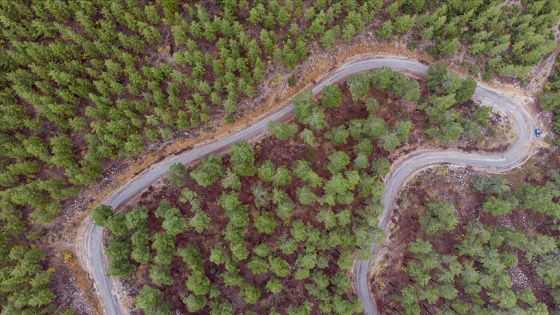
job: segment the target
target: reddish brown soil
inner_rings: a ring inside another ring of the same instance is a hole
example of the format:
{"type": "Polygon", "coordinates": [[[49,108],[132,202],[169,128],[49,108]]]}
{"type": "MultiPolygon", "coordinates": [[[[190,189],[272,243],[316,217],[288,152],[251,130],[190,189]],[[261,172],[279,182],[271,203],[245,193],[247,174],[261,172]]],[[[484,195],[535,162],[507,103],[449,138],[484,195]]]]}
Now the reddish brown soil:
{"type": "MultiPolygon", "coordinates": [[[[268,159],[272,159],[277,167],[283,165],[290,167],[297,160],[308,160],[317,174],[325,178],[329,177],[328,172],[323,167],[326,163],[328,154],[335,150],[346,152],[353,159],[352,147],[357,143],[349,136],[347,144],[333,148],[329,142],[322,140],[319,133],[315,133],[318,146],[311,147],[304,144],[295,137],[286,141],[280,141],[273,137],[267,137],[255,146],[256,166],[268,159]]],[[[374,152],[370,158],[370,162],[377,158],[386,157],[391,160],[421,145],[436,145],[435,141],[427,142],[424,136],[425,126],[427,118],[423,112],[417,111],[417,103],[406,103],[400,99],[395,99],[383,92],[370,91],[369,97],[376,97],[379,101],[380,107],[377,112],[377,116],[383,118],[392,128],[396,122],[410,118],[414,125],[407,144],[408,150],[399,150],[391,155],[374,145],[374,152]],[[394,115],[396,109],[400,114],[394,115]]],[[[248,305],[238,296],[236,288],[224,287],[218,273],[225,271],[224,267],[207,262],[204,267],[211,282],[219,285],[223,297],[231,301],[235,301],[235,313],[241,313],[246,310],[258,311],[275,307],[282,309],[289,305],[297,305],[310,298],[301,281],[289,277],[283,281],[284,290],[275,296],[263,290],[261,297],[262,304],[255,306],[248,305]]],[[[211,249],[218,243],[222,241],[221,234],[227,224],[223,209],[218,205],[217,201],[223,190],[218,183],[205,188],[197,186],[193,179],[188,176],[186,186],[203,196],[203,209],[212,219],[211,226],[200,235],[191,230],[179,235],[176,242],[177,249],[192,243],[198,245],[204,258],[209,257],[211,249]]],[[[165,181],[152,186],[137,199],[122,210],[126,211],[137,204],[146,205],[151,209],[156,209],[161,199],[167,199],[187,217],[191,217],[190,205],[182,204],[178,201],[181,189],[168,186],[165,181]]],[[[353,119],[367,117],[368,114],[362,100],[354,104],[344,82],[339,85],[343,91],[343,101],[341,107],[334,109],[324,109],[329,127],[344,124],[353,119]]],[[[180,297],[188,294],[185,284],[189,274],[181,258],[176,257],[171,266],[174,284],[163,288],[166,298],[172,305],[173,309],[185,312],[187,311],[180,297]]],[[[273,251],[279,235],[290,231],[291,226],[289,221],[277,226],[275,233],[269,236],[259,234],[250,223],[245,233],[249,252],[261,242],[267,242],[273,251]],[[260,237],[250,237],[256,234],[260,237]]],[[[130,296],[135,296],[142,285],[149,282],[149,265],[138,269],[136,274],[124,280],[130,296]]],[[[315,217],[319,207],[315,204],[304,209],[297,207],[292,221],[300,219],[317,227],[322,227],[315,217]]],[[[251,186],[258,181],[258,177],[242,178],[243,187],[240,196],[242,202],[249,205],[249,214],[257,210],[252,201],[251,186]]],[[[241,273],[247,280],[261,287],[265,286],[268,275],[254,276],[247,268],[243,261],[239,266],[241,273]]],[[[297,200],[296,189],[304,184],[294,175],[293,180],[289,187],[283,187],[293,200],[297,200]]],[[[333,267],[328,267],[325,271],[329,276],[337,272],[336,263],[339,253],[335,250],[326,252],[333,267]]],[[[151,234],[161,230],[162,219],[155,218],[152,212],[148,220],[151,234]]],[[[359,209],[361,198],[355,198],[353,204],[348,205],[347,209],[359,209]]],[[[293,266],[298,252],[285,258],[293,266]]],[[[224,155],[224,167],[230,167],[229,158],[224,155]]],[[[429,91],[424,87],[422,93],[425,98],[429,91]]],[[[272,185],[264,183],[265,187],[270,189],[272,185]]],[[[312,313],[319,312],[316,307],[312,313]]],[[[300,125],[299,132],[304,129],[300,125]]],[[[299,251],[303,250],[301,243],[299,251]]],[[[269,205],[268,210],[273,210],[269,205]]]]}
{"type": "MultiPolygon", "coordinates": [[[[391,221],[392,228],[387,240],[383,246],[379,271],[375,273],[371,281],[372,291],[376,296],[378,308],[381,314],[403,311],[390,295],[400,295],[400,288],[410,284],[410,277],[404,268],[414,255],[407,250],[409,243],[421,238],[431,242],[435,251],[443,255],[447,254],[456,255],[455,242],[460,240],[466,232],[465,227],[468,222],[477,221],[487,226],[504,226],[521,231],[527,235],[538,233],[549,235],[559,235],[558,231],[551,231],[550,218],[534,211],[517,208],[511,214],[496,217],[482,211],[483,195],[473,193],[469,179],[483,175],[468,168],[450,168],[444,166],[426,170],[415,177],[405,188],[396,202],[391,221]],[[455,230],[450,232],[440,232],[431,237],[422,231],[417,219],[423,213],[423,204],[434,199],[442,199],[454,205],[461,220],[455,230]]],[[[547,169],[560,169],[560,160],[557,150],[544,149],[522,168],[505,175],[513,191],[525,184],[544,184],[547,169]]],[[[533,267],[524,257],[524,253],[509,246],[502,245],[507,250],[518,255],[518,265],[509,272],[514,284],[512,288],[516,291],[530,286],[538,300],[553,306],[553,301],[550,295],[551,288],[545,285],[538,277],[533,267]]],[[[429,309],[434,315],[438,309],[429,309]]],[[[466,296],[460,289],[460,296],[466,296]]],[[[423,309],[424,314],[429,314],[423,309]]]]}
{"type": "MultiPolygon", "coordinates": [[[[322,166],[326,163],[328,152],[332,151],[332,147],[324,142],[314,148],[295,140],[281,141],[272,137],[268,137],[255,146],[256,166],[268,159],[272,159],[276,166],[286,165],[290,167],[297,160],[305,160],[312,163],[312,167],[321,177],[329,177],[322,166]]],[[[289,276],[283,283],[283,291],[276,295],[262,291],[261,301],[265,302],[256,306],[247,305],[242,298],[238,296],[237,289],[223,286],[222,281],[218,274],[225,271],[225,267],[206,262],[205,269],[211,281],[219,285],[223,297],[231,301],[235,301],[235,313],[242,313],[246,310],[257,311],[274,307],[282,309],[289,305],[298,305],[310,298],[301,281],[289,276]]],[[[201,234],[190,231],[179,235],[176,242],[177,248],[192,244],[198,244],[203,257],[209,257],[211,249],[222,240],[221,235],[228,221],[217,201],[223,190],[218,183],[205,188],[197,186],[194,180],[188,176],[186,186],[203,196],[203,209],[213,219],[210,228],[201,234]]],[[[189,275],[181,258],[176,257],[172,265],[172,276],[175,280],[173,285],[164,287],[165,296],[175,310],[186,312],[186,308],[179,297],[188,293],[184,285],[189,275]]],[[[189,205],[181,204],[178,200],[181,190],[167,185],[157,189],[150,189],[141,196],[139,203],[155,210],[160,199],[166,199],[179,208],[186,217],[192,216],[189,205]]],[[[245,232],[245,239],[250,252],[257,245],[263,242],[267,243],[273,252],[278,237],[292,229],[289,221],[276,227],[274,235],[260,234],[251,223],[245,232]]],[[[339,112],[343,115],[337,115],[335,109],[327,111],[328,118],[336,117],[332,124],[337,125],[348,120],[366,116],[365,106],[359,105],[346,105],[349,110],[339,112]]],[[[239,195],[242,203],[249,205],[249,214],[257,211],[252,199],[251,186],[258,181],[258,177],[242,178],[243,187],[239,195]]],[[[292,221],[300,219],[317,227],[322,226],[315,218],[319,206],[315,204],[304,209],[296,207],[292,221]]],[[[125,282],[131,291],[129,295],[135,295],[143,283],[149,282],[149,266],[138,271],[136,275],[125,282]]],[[[263,288],[270,275],[252,275],[243,262],[238,265],[247,282],[263,288]]],[[[336,249],[325,252],[331,262],[325,273],[330,276],[337,272],[336,261],[339,255],[336,249]]],[[[304,184],[294,176],[291,185],[283,188],[293,200],[297,200],[296,189],[304,184]]],[[[148,220],[150,232],[161,231],[162,219],[157,219],[151,214],[148,220]]],[[[350,154],[355,142],[349,139],[348,144],[335,148],[350,154]]],[[[299,252],[304,249],[301,243],[297,253],[283,257],[293,266],[299,252]]],[[[357,197],[352,205],[348,205],[348,209],[357,209],[363,200],[357,197]]],[[[227,154],[224,158],[224,167],[230,167],[227,154]]],[[[378,150],[377,156],[387,155],[378,150]]],[[[266,188],[271,189],[272,185],[265,183],[266,188]]],[[[268,210],[273,211],[269,205],[268,210]]]]}

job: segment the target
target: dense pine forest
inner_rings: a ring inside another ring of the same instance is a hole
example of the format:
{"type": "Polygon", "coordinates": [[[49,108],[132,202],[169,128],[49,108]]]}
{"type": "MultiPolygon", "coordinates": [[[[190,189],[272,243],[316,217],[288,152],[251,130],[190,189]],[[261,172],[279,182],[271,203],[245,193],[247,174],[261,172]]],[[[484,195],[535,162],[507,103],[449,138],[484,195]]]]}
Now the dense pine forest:
{"type": "Polygon", "coordinates": [[[554,67],[553,71],[550,76],[548,82],[545,86],[542,93],[539,94],[540,107],[543,109],[552,113],[552,129],[556,136],[552,143],[556,146],[560,144],[560,140],[558,139],[558,135],[560,135],[560,58],[557,58],[554,67]]]}
{"type": "MultiPolygon", "coordinates": [[[[179,138],[220,119],[232,122],[258,104],[242,106],[243,101],[259,97],[270,87],[292,76],[290,72],[315,52],[334,51],[361,36],[382,43],[400,43],[468,69],[472,75],[488,80],[496,77],[523,83],[535,65],[557,45],[554,31],[560,15],[560,3],[554,0],[510,2],[494,1],[373,0],[315,1],[217,1],[181,2],[177,0],[137,1],[72,0],[18,1],[1,0],[0,6],[0,305],[9,313],[34,314],[62,312],[67,306],[59,306],[49,281],[58,275],[42,250],[40,229],[56,229],[52,222],[80,192],[100,179],[112,162],[140,157],[147,145],[179,138]]],[[[477,127],[456,115],[434,123],[427,136],[445,141],[458,139],[465,130],[473,130],[473,138],[479,136],[477,127]]],[[[385,140],[392,146],[398,141],[395,130],[385,140]]],[[[453,105],[448,98],[443,107],[453,105]]],[[[337,130],[328,134],[337,138],[337,130]]],[[[323,111],[315,109],[314,116],[323,111]]]]}
{"type": "Polygon", "coordinates": [[[384,254],[385,258],[373,281],[373,288],[384,314],[556,314],[560,308],[560,266],[558,256],[560,248],[558,222],[560,218],[560,177],[557,150],[543,152],[542,157],[530,162],[528,167],[505,176],[486,176],[463,170],[446,170],[430,171],[416,179],[405,195],[393,220],[401,227],[395,229],[386,245],[393,250],[384,254]],[[545,166],[552,166],[547,172],[545,166]]]}
{"type": "Polygon", "coordinates": [[[225,156],[210,155],[201,159],[199,164],[188,169],[182,164],[172,164],[166,185],[149,189],[135,204],[116,214],[107,206],[101,205],[93,213],[94,222],[112,232],[106,246],[110,262],[107,272],[110,276],[131,277],[138,287],[136,306],[150,314],[172,314],[171,310],[217,314],[263,313],[282,314],[302,314],[315,313],[352,314],[361,312],[361,304],[351,292],[349,274],[355,259],[371,259],[370,243],[384,240],[386,233],[378,228],[378,217],[384,208],[380,201],[385,188],[382,179],[390,169],[389,155],[408,142],[431,141],[456,142],[462,136],[488,135],[489,107],[473,105],[469,100],[473,93],[472,79],[463,80],[440,64],[430,68],[426,85],[387,68],[352,76],[343,86],[327,86],[316,101],[309,90],[295,97],[295,123],[269,122],[270,136],[254,146],[247,143],[235,143],[225,156]],[[444,77],[457,84],[442,92],[444,77]],[[440,116],[451,117],[448,122],[442,122],[440,116]]]}

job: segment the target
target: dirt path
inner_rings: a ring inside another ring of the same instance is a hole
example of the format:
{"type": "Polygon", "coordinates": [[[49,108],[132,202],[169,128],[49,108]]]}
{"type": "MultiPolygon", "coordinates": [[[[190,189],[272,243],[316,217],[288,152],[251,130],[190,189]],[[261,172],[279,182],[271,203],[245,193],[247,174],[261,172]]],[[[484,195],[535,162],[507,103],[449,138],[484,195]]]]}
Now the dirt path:
{"type": "Polygon", "coordinates": [[[538,92],[542,91],[546,83],[556,61],[557,56],[560,52],[560,44],[555,50],[537,64],[531,73],[528,78],[528,83],[525,90],[533,94],[540,93],[538,92]]]}
{"type": "MultiPolygon", "coordinates": [[[[531,142],[534,123],[531,117],[524,108],[518,97],[506,96],[490,87],[479,85],[474,98],[485,104],[492,106],[497,110],[512,116],[519,136],[510,149],[502,154],[484,154],[466,153],[456,150],[415,152],[400,159],[393,165],[392,170],[386,178],[387,191],[383,198],[386,207],[381,219],[381,228],[387,228],[394,199],[398,191],[409,177],[420,169],[434,164],[447,163],[466,165],[497,171],[504,171],[521,165],[533,152],[535,147],[531,142]]],[[[169,165],[179,162],[186,164],[212,152],[223,150],[229,147],[232,143],[249,140],[265,132],[270,120],[281,120],[293,111],[293,104],[290,104],[280,110],[253,123],[241,130],[211,142],[193,148],[178,155],[169,157],[149,167],[127,183],[116,190],[101,202],[115,208],[141,192],[167,173],[169,165]]],[[[102,239],[103,229],[93,224],[91,218],[87,218],[84,227],[83,246],[77,246],[84,268],[91,274],[107,314],[121,314],[126,313],[117,296],[113,281],[105,275],[106,264],[103,252],[102,239]]],[[[358,59],[342,64],[328,73],[312,90],[314,94],[319,93],[325,85],[330,85],[351,75],[366,70],[387,67],[422,75],[426,73],[428,67],[415,60],[393,56],[364,56],[358,59]]],[[[377,314],[375,303],[371,298],[368,282],[371,261],[357,261],[354,270],[354,282],[357,293],[363,303],[366,314],[377,314]]]]}

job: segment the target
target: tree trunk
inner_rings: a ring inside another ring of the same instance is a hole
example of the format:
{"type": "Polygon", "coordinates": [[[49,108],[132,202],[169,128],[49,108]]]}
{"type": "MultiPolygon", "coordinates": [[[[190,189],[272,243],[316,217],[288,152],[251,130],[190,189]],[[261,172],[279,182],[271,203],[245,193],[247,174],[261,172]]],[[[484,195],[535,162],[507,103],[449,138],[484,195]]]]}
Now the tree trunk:
{"type": "Polygon", "coordinates": [[[434,314],[430,312],[424,303],[422,303],[422,305],[427,312],[431,315],[432,315],[434,314]]]}
{"type": "Polygon", "coordinates": [[[400,312],[395,308],[391,306],[386,303],[384,303],[384,307],[385,306],[389,309],[393,310],[394,311],[398,314],[400,314],[400,312]]]}

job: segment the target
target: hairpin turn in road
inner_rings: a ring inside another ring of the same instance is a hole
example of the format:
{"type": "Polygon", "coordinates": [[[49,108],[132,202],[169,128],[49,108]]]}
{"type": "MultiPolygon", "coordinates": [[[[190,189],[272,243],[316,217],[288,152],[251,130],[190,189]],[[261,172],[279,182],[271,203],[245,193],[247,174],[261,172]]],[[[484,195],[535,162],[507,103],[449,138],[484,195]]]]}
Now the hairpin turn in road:
{"type": "MultiPolygon", "coordinates": [[[[382,198],[385,208],[380,220],[380,227],[386,231],[394,202],[399,190],[410,177],[421,169],[438,164],[447,163],[460,166],[470,166],[492,172],[504,172],[522,165],[535,151],[535,146],[532,140],[535,122],[520,102],[482,84],[478,84],[473,99],[512,117],[515,130],[518,136],[506,153],[468,153],[458,150],[422,150],[407,155],[401,158],[392,165],[390,173],[385,177],[386,191],[382,198]]],[[[290,104],[280,110],[248,126],[244,129],[218,140],[197,147],[166,159],[153,165],[111,194],[103,203],[116,208],[131,198],[137,195],[166,174],[171,164],[180,162],[186,164],[203,156],[224,149],[237,142],[249,140],[266,131],[268,122],[272,120],[283,120],[292,115],[294,104],[290,104]]],[[[106,275],[106,267],[102,243],[103,228],[94,225],[92,219],[87,218],[83,246],[78,246],[82,263],[93,279],[106,313],[111,315],[126,313],[116,296],[114,282],[106,275]]],[[[349,76],[363,71],[385,67],[421,75],[425,75],[428,67],[415,60],[393,56],[370,56],[343,64],[332,71],[316,85],[311,90],[316,95],[327,85],[333,84],[349,76]]],[[[378,314],[376,306],[369,288],[369,277],[371,261],[356,261],[353,272],[354,287],[364,307],[364,314],[378,314]]],[[[377,251],[376,245],[372,244],[372,250],[377,251]]]]}

